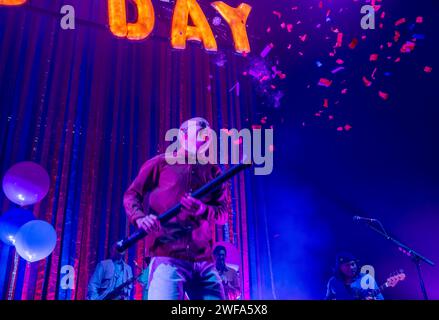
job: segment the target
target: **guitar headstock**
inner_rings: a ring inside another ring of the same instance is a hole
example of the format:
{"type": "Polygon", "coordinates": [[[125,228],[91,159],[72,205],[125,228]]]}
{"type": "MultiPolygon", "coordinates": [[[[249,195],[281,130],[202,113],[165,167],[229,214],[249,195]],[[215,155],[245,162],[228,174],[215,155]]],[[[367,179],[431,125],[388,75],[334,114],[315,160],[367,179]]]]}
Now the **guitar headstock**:
{"type": "Polygon", "coordinates": [[[406,276],[406,275],[403,270],[398,270],[400,271],[396,272],[389,277],[386,282],[386,287],[394,287],[401,281],[405,280],[406,276]]]}

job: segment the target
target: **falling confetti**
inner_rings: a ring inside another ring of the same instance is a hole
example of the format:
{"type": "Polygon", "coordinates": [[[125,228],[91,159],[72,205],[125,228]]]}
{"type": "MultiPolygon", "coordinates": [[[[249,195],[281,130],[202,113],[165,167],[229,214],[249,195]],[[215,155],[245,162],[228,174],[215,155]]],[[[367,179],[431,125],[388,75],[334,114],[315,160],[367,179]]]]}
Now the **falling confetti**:
{"type": "Polygon", "coordinates": [[[260,55],[263,59],[264,58],[269,54],[272,49],[273,49],[274,45],[275,44],[271,43],[267,45],[263,50],[260,55]]]}
{"type": "MultiPolygon", "coordinates": [[[[428,34],[422,28],[426,18],[416,13],[412,16],[397,16],[383,0],[365,0],[364,2],[373,6],[377,15],[375,16],[377,28],[375,30],[360,32],[347,28],[346,22],[353,13],[352,4],[361,1],[335,1],[322,0],[304,5],[292,5],[282,10],[280,4],[272,13],[270,20],[262,29],[267,31],[264,35],[267,45],[256,55],[265,61],[254,60],[244,74],[256,80],[262,92],[272,101],[271,106],[279,106],[279,102],[283,96],[281,81],[290,77],[281,66],[283,62],[273,60],[286,57],[298,64],[311,61],[310,69],[311,79],[303,85],[309,90],[311,95],[319,96],[321,102],[310,108],[309,116],[314,120],[301,119],[302,127],[311,125],[313,121],[327,121],[327,125],[342,132],[349,132],[353,127],[348,118],[350,113],[343,112],[350,100],[358,90],[356,86],[361,85],[369,89],[364,92],[376,98],[376,103],[390,103],[390,98],[394,93],[393,86],[389,86],[388,82],[394,80],[396,68],[407,67],[404,61],[412,56],[413,51],[423,47],[421,41],[426,41],[428,34]],[[316,41],[326,41],[326,49],[316,53],[315,49],[316,41]],[[282,40],[276,37],[277,33],[282,35],[282,40]],[[326,89],[317,91],[320,86],[326,89]],[[282,51],[287,54],[282,56],[282,51]]],[[[432,73],[433,67],[425,62],[420,66],[415,69],[425,74],[432,73]]],[[[296,79],[302,75],[294,74],[289,78],[296,79]]]]}
{"type": "Polygon", "coordinates": [[[427,73],[431,73],[433,69],[433,68],[429,66],[425,66],[424,68],[424,72],[427,73]]]}
{"type": "Polygon", "coordinates": [[[384,100],[388,100],[389,98],[389,94],[381,91],[379,91],[379,97],[384,100]]]}
{"type": "Polygon", "coordinates": [[[404,18],[402,18],[400,19],[395,22],[395,26],[399,26],[405,23],[406,23],[406,19],[404,18]]]}
{"type": "Polygon", "coordinates": [[[324,78],[321,78],[319,81],[318,85],[321,86],[326,87],[330,87],[332,83],[332,81],[328,79],[324,78]]]}

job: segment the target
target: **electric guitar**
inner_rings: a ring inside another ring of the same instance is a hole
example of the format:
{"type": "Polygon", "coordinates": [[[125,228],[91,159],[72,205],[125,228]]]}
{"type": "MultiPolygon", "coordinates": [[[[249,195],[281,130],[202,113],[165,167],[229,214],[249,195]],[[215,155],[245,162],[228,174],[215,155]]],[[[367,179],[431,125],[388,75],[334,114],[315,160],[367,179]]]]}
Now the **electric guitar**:
{"type": "Polygon", "coordinates": [[[136,282],[140,275],[139,276],[131,278],[117,287],[112,290],[112,291],[108,292],[104,291],[101,295],[92,300],[113,300],[118,297],[122,294],[124,289],[133,283],[136,282]]]}
{"type": "Polygon", "coordinates": [[[360,295],[361,296],[361,300],[376,300],[377,296],[383,291],[388,288],[395,287],[400,281],[404,281],[406,277],[406,275],[403,270],[399,270],[399,271],[393,274],[387,279],[385,283],[380,286],[379,289],[371,289],[363,290],[362,288],[360,295]]]}

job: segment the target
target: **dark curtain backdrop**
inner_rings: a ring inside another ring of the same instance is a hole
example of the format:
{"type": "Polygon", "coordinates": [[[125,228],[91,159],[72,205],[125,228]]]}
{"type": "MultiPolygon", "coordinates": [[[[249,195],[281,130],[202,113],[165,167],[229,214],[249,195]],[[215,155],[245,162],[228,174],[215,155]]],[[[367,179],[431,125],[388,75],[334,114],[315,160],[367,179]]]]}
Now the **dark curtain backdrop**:
{"type": "MultiPolygon", "coordinates": [[[[378,282],[382,283],[390,273],[401,268],[407,272],[407,279],[384,293],[387,299],[422,299],[414,264],[395,247],[362,224],[354,224],[351,216],[358,215],[380,219],[388,232],[434,261],[436,266],[421,265],[430,299],[439,299],[439,235],[439,176],[437,147],[439,135],[437,102],[439,98],[437,69],[439,14],[437,1],[417,1],[406,5],[396,0],[383,1],[382,10],[386,12],[383,29],[364,32],[359,27],[361,1],[327,1],[313,0],[281,1],[247,0],[254,7],[248,21],[252,54],[244,58],[233,53],[229,27],[212,27],[221,52],[209,55],[196,44],[183,51],[172,50],[168,39],[173,2],[153,1],[157,16],[156,28],[150,38],[140,42],[117,39],[108,31],[106,0],[29,0],[25,6],[0,9],[0,177],[13,163],[32,159],[47,168],[51,178],[50,194],[32,210],[37,217],[51,222],[57,229],[58,243],[51,257],[39,263],[28,264],[16,255],[14,249],[0,244],[0,299],[82,299],[90,276],[97,262],[107,256],[110,244],[130,232],[122,205],[122,194],[144,161],[165,149],[164,133],[187,118],[197,115],[206,117],[215,129],[250,127],[268,115],[266,126],[275,125],[274,172],[269,176],[255,177],[251,171],[233,181],[233,213],[227,226],[216,230],[217,239],[232,242],[242,255],[242,283],[245,299],[323,299],[337,251],[347,250],[357,255],[362,263],[374,266],[378,282]],[[272,82],[285,92],[280,108],[273,108],[273,90],[242,74],[250,65],[261,71],[274,65],[288,76],[283,82],[272,82]],[[330,91],[315,84],[336,66],[328,58],[337,39],[333,26],[344,32],[344,44],[335,57],[346,61],[346,70],[337,74],[345,79],[330,91]],[[388,55],[380,52],[380,45],[392,40],[396,29],[409,41],[415,31],[420,38],[413,53],[400,55],[399,46],[388,55]],[[58,9],[64,4],[74,4],[77,20],[76,31],[60,30],[58,9]],[[76,269],[75,290],[63,290],[60,286],[60,268],[70,264],[76,269]],[[380,72],[389,72],[389,76],[379,78],[372,87],[365,87],[361,78],[371,72],[377,62],[380,72]],[[335,115],[333,122],[314,116],[325,98],[330,98],[329,111],[335,115]],[[352,38],[364,35],[368,38],[353,50],[347,47],[352,38]],[[270,42],[275,45],[267,58],[261,60],[259,54],[270,42]],[[352,125],[352,131],[337,132],[336,127],[348,123],[352,125]],[[389,92],[390,98],[384,102],[378,95],[378,90],[389,92]],[[280,23],[284,21],[295,25],[290,34],[280,23]],[[380,53],[380,60],[373,63],[368,60],[372,53],[380,53]],[[346,86],[350,89],[343,99],[336,93],[346,86]],[[407,23],[395,29],[395,22],[406,17],[407,23]],[[412,26],[420,15],[425,21],[422,25],[412,26]],[[434,68],[431,73],[424,72],[425,65],[434,68]],[[241,91],[232,90],[239,81],[241,91]],[[309,36],[305,42],[299,38],[305,34],[309,36]],[[389,63],[401,56],[400,63],[389,63]],[[330,23],[326,17],[331,8],[330,23]],[[282,13],[281,20],[274,11],[282,13]]],[[[140,245],[128,252],[127,261],[141,261],[144,248],[140,245]]],[[[214,16],[209,0],[198,0],[210,22],[214,16]]],[[[0,214],[13,207],[0,191],[0,214]]],[[[226,0],[235,7],[240,0],[226,0]]],[[[135,297],[140,298],[140,288],[136,287],[135,297]]]]}
{"type": "MultiPolygon", "coordinates": [[[[48,259],[31,264],[18,257],[13,248],[0,243],[0,299],[81,299],[85,297],[87,284],[97,262],[107,257],[112,243],[128,234],[130,230],[122,205],[123,193],[138,171],[143,162],[165,149],[164,137],[167,129],[178,127],[183,120],[193,116],[205,116],[215,129],[247,127],[253,120],[256,100],[250,83],[240,79],[244,58],[232,53],[229,47],[223,51],[227,64],[222,68],[215,62],[219,55],[209,55],[196,44],[183,51],[172,50],[168,38],[154,37],[141,42],[132,42],[115,38],[106,27],[106,1],[30,1],[26,6],[14,8],[0,7],[0,149],[0,172],[2,176],[13,163],[26,160],[34,161],[45,167],[50,175],[51,185],[49,193],[43,201],[32,208],[36,217],[52,223],[56,229],[58,240],[55,250],[48,259]],[[58,9],[65,3],[74,4],[78,19],[75,31],[63,30],[59,27],[58,9]],[[65,265],[73,265],[75,270],[75,289],[66,291],[60,287],[60,268],[65,265]],[[240,80],[240,95],[229,90],[240,80]]],[[[265,253],[255,251],[249,266],[247,219],[248,208],[254,201],[250,185],[245,183],[253,178],[248,174],[234,179],[232,186],[233,210],[228,226],[216,229],[217,240],[231,241],[241,251],[243,265],[241,270],[244,298],[249,299],[251,281],[257,283],[263,275],[256,271],[257,255],[265,253]]],[[[141,264],[144,249],[141,244],[127,253],[127,261],[137,260],[141,264]]],[[[2,193],[0,199],[2,213],[13,206],[2,193]]],[[[135,297],[141,298],[141,287],[136,286],[135,297]]],[[[252,231],[251,240],[258,236],[252,231]]]]}

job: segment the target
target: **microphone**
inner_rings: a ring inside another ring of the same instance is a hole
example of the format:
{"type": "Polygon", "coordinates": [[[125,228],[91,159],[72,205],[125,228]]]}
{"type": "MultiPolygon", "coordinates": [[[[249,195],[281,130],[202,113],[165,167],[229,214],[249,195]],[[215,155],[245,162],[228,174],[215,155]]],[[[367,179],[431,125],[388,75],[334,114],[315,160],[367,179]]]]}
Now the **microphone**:
{"type": "Polygon", "coordinates": [[[361,221],[372,222],[376,222],[377,220],[372,218],[368,218],[359,216],[354,216],[353,219],[355,221],[361,221]]]}

